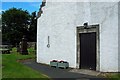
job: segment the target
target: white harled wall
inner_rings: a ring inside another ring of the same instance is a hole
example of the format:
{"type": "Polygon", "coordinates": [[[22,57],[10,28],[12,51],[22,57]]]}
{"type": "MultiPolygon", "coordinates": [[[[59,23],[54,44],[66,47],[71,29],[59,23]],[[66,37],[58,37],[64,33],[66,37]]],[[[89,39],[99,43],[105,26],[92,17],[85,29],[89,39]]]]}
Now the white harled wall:
{"type": "Polygon", "coordinates": [[[118,70],[120,73],[120,1],[118,4],[118,70]]]}
{"type": "Polygon", "coordinates": [[[77,15],[76,25],[80,25],[84,23],[84,22],[88,22],[90,25],[99,24],[100,26],[99,25],[100,31],[100,36],[99,34],[100,40],[100,71],[105,72],[117,72],[118,70],[118,3],[116,2],[93,2],[89,3],[87,2],[83,4],[83,3],[78,2],[77,5],[77,12],[78,10],[76,17],[77,15]]]}
{"type": "Polygon", "coordinates": [[[100,64],[100,70],[98,71],[105,72],[117,72],[118,70],[118,3],[112,2],[106,2],[102,3],[98,2],[90,2],[92,3],[87,2],[83,3],[84,2],[48,2],[45,4],[47,5],[42,8],[43,9],[43,13],[39,19],[38,17],[37,30],[37,62],[40,63],[44,63],[49,64],[50,61],[54,59],[61,60],[65,60],[69,62],[70,63],[70,67],[72,67],[76,68],[76,48],[77,50],[76,41],[76,26],[81,26],[84,24],[82,23],[88,22],[90,25],[99,24],[100,32],[99,36],[100,38],[100,50],[99,52],[100,56],[100,60],[98,60],[100,64]],[[50,48],[47,47],[48,40],[48,36],[50,36],[50,48]]]}
{"type": "Polygon", "coordinates": [[[76,32],[75,23],[75,8],[73,8],[71,7],[75,5],[75,3],[58,3],[60,2],[54,3],[48,2],[44,8],[43,9],[43,13],[39,19],[38,20],[38,32],[37,37],[38,35],[37,41],[38,45],[37,46],[37,62],[45,63],[49,64],[50,61],[55,59],[58,60],[64,60],[69,62],[71,67],[76,67],[76,44],[75,35],[76,37],[75,30],[76,32]],[[50,43],[50,48],[47,47],[48,40],[48,36],[51,36],[49,37],[50,43]],[[72,9],[69,9],[70,8],[72,9]]]}

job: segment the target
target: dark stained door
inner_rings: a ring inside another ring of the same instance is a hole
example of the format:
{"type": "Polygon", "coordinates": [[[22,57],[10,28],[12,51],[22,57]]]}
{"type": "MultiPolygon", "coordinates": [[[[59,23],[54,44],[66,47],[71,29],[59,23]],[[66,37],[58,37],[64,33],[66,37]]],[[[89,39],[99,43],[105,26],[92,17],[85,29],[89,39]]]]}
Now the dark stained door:
{"type": "Polygon", "coordinates": [[[92,33],[80,33],[79,38],[80,36],[80,68],[85,69],[89,69],[96,70],[96,33],[94,32],[92,33]]]}

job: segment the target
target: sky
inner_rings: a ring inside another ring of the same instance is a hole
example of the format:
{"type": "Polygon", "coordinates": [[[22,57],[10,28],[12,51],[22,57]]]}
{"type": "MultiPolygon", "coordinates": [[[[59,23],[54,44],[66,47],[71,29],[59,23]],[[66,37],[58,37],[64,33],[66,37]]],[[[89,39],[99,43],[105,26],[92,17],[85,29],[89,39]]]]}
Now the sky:
{"type": "MultiPolygon", "coordinates": [[[[2,8],[0,10],[0,14],[2,10],[3,11],[4,11],[14,7],[15,8],[22,8],[23,10],[27,10],[30,14],[35,11],[38,12],[41,4],[41,2],[2,2],[2,8]]],[[[1,7],[1,6],[0,5],[0,7],[1,7]]]]}
{"type": "Polygon", "coordinates": [[[43,0],[0,0],[2,2],[41,2],[43,0]]]}

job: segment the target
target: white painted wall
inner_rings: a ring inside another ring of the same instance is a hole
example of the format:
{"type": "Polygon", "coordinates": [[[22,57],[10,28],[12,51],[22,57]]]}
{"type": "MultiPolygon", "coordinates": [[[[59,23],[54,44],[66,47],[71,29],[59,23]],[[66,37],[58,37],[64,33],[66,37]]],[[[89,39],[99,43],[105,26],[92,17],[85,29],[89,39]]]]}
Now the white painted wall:
{"type": "Polygon", "coordinates": [[[77,16],[76,25],[80,25],[84,23],[85,22],[87,22],[92,25],[95,24],[100,24],[100,71],[103,72],[117,72],[118,70],[118,3],[108,2],[94,2],[90,3],[86,2],[85,4],[81,3],[77,3],[77,8],[78,14],[75,16],[77,16]]]}
{"type": "Polygon", "coordinates": [[[54,59],[61,60],[65,60],[69,62],[70,63],[70,67],[74,67],[75,68],[77,64],[76,63],[76,26],[83,25],[83,23],[87,22],[91,25],[98,24],[100,24],[100,71],[103,72],[117,72],[118,70],[118,3],[95,3],[91,2],[93,3],[84,2],[86,3],[78,2],[48,2],[44,8],[43,6],[43,13],[39,19],[38,17],[37,32],[37,62],[40,63],[44,63],[49,64],[50,61],[54,59]],[[48,40],[47,39],[49,35],[50,37],[50,48],[47,47],[48,40]]]}
{"type": "Polygon", "coordinates": [[[69,62],[71,67],[76,67],[76,54],[75,33],[75,29],[76,31],[75,24],[75,16],[74,14],[75,8],[73,8],[71,7],[75,5],[75,3],[69,3],[69,6],[68,3],[54,3],[48,2],[44,8],[43,7],[43,12],[42,16],[38,19],[38,32],[37,37],[38,35],[37,41],[38,45],[36,46],[38,47],[37,52],[37,62],[45,63],[49,64],[50,61],[54,59],[60,60],[64,60],[69,62]],[[47,47],[48,40],[47,39],[49,35],[50,37],[50,48],[47,47]],[[72,9],[69,9],[70,8],[72,9]]]}
{"type": "Polygon", "coordinates": [[[120,73],[120,1],[118,4],[118,70],[120,73]]]}

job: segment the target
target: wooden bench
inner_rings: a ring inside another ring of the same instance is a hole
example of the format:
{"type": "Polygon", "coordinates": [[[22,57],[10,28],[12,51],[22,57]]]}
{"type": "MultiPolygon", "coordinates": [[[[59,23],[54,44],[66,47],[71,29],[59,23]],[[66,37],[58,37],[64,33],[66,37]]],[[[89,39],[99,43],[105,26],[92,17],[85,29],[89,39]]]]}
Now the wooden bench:
{"type": "Polygon", "coordinates": [[[2,52],[2,54],[10,54],[10,50],[11,50],[9,46],[10,45],[0,45],[0,52],[2,52]]]}
{"type": "Polygon", "coordinates": [[[0,49],[0,50],[2,53],[3,54],[10,54],[10,50],[8,49],[0,49]]]}

